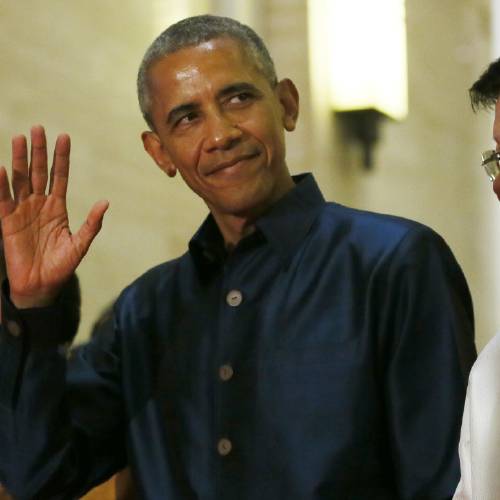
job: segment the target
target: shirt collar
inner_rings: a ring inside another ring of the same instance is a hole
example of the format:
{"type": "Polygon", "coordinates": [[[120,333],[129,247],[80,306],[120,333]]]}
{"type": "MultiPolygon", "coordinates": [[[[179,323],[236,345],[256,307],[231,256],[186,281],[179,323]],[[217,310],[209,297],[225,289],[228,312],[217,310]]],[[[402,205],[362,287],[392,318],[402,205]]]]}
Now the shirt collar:
{"type": "MultiPolygon", "coordinates": [[[[256,221],[257,234],[251,235],[247,238],[259,239],[263,236],[280,258],[284,266],[288,265],[296,250],[309,231],[325,201],[323,196],[312,174],[303,174],[292,177],[296,186],[274,204],[271,209],[256,221]]],[[[189,244],[189,250],[199,268],[205,271],[209,268],[219,267],[224,261],[226,253],[222,236],[213,217],[209,215],[192,238],[189,244]]]]}
{"type": "Polygon", "coordinates": [[[256,221],[256,226],[262,233],[281,259],[284,265],[288,265],[292,257],[312,226],[325,202],[322,194],[312,174],[302,174],[293,177],[295,187],[276,203],[266,214],[256,221]]]}

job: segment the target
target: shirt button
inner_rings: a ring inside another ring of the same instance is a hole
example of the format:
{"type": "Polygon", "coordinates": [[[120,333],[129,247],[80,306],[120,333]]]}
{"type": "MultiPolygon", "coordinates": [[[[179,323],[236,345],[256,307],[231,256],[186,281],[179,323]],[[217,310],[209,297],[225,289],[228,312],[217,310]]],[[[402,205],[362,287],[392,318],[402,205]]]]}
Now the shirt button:
{"type": "Polygon", "coordinates": [[[241,304],[243,299],[242,294],[239,290],[233,290],[229,291],[226,297],[226,301],[228,305],[232,307],[236,307],[240,305],[241,304]]]}
{"type": "Polygon", "coordinates": [[[219,376],[222,381],[228,381],[233,377],[234,373],[234,371],[230,364],[226,364],[219,367],[219,376]]]}
{"type": "Polygon", "coordinates": [[[15,321],[9,320],[6,325],[8,331],[12,336],[17,337],[22,333],[22,330],[20,325],[15,321]]]}
{"type": "Polygon", "coordinates": [[[222,456],[227,456],[232,450],[232,444],[230,440],[226,438],[223,438],[218,441],[217,447],[218,453],[222,456]]]}

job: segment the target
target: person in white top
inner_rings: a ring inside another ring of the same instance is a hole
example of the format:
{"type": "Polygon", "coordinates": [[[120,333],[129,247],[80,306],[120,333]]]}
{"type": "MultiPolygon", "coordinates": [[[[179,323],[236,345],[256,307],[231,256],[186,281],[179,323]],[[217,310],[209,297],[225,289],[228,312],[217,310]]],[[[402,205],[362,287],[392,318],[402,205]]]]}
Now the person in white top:
{"type": "MultiPolygon", "coordinates": [[[[481,352],[472,369],[470,375],[464,411],[459,449],[461,468],[461,479],[453,500],[500,500],[500,428],[498,424],[500,412],[500,332],[487,345],[481,352]]],[[[500,58],[492,63],[470,89],[470,94],[473,110],[494,108],[495,114],[493,129],[493,136],[497,149],[483,153],[483,165],[493,183],[493,189],[500,201],[500,117],[500,58]]]]}

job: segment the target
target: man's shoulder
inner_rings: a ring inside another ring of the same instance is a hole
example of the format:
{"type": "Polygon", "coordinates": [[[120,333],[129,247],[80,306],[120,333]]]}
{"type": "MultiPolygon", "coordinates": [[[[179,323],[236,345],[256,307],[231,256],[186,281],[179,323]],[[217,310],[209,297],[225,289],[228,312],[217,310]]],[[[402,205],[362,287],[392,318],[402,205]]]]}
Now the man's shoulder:
{"type": "Polygon", "coordinates": [[[414,220],[399,216],[374,212],[350,207],[333,202],[327,202],[318,219],[318,232],[328,234],[337,233],[348,239],[353,244],[364,247],[369,246],[373,248],[388,249],[403,245],[412,246],[420,241],[434,241],[441,245],[444,241],[441,236],[428,226],[414,220]]]}
{"type": "Polygon", "coordinates": [[[190,256],[188,252],[179,257],[159,264],[149,269],[128,285],[122,292],[119,298],[119,302],[140,300],[142,302],[146,301],[154,296],[166,291],[167,287],[171,288],[177,282],[179,273],[183,270],[188,272],[192,268],[190,256]]]}
{"type": "Polygon", "coordinates": [[[184,267],[191,264],[189,252],[185,252],[184,254],[176,258],[158,264],[150,268],[135,280],[132,284],[139,283],[155,283],[163,279],[170,277],[184,267]]]}
{"type": "Polygon", "coordinates": [[[355,225],[374,227],[379,230],[382,227],[399,231],[406,231],[410,229],[419,228],[430,229],[422,223],[404,217],[395,215],[375,212],[351,207],[334,202],[326,202],[322,215],[324,217],[346,222],[355,225]]]}

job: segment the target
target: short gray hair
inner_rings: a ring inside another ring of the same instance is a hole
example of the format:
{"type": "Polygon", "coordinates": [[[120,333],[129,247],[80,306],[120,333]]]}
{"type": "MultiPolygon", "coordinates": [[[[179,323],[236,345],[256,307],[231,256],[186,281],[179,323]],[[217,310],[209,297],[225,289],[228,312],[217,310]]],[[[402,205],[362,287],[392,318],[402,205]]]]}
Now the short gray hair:
{"type": "Polygon", "coordinates": [[[225,37],[231,38],[241,42],[254,58],[259,69],[264,75],[272,87],[276,86],[277,78],[273,61],[262,39],[249,27],[231,18],[211,15],[200,15],[184,19],[170,26],[157,37],[146,51],[139,68],[137,83],[137,88],[139,104],[143,117],[151,129],[154,129],[150,112],[151,100],[148,77],[148,73],[152,65],[161,58],[184,48],[195,46],[213,39],[225,37]]]}

